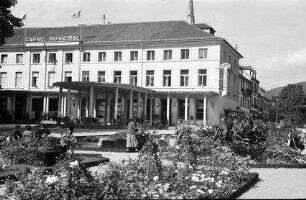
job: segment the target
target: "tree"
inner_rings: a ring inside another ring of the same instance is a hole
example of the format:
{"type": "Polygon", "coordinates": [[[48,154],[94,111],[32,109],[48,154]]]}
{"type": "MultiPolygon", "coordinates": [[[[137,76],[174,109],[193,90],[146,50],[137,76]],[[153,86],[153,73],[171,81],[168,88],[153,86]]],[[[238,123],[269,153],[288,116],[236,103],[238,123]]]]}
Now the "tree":
{"type": "Polygon", "coordinates": [[[305,104],[304,106],[305,100],[305,96],[302,85],[296,84],[297,85],[291,84],[287,85],[289,86],[284,87],[279,96],[279,104],[278,108],[279,116],[284,118],[293,120],[296,124],[300,124],[305,123],[305,119],[304,117],[306,113],[305,104]]]}
{"type": "Polygon", "coordinates": [[[10,8],[16,5],[17,1],[18,0],[1,0],[0,3],[0,45],[2,45],[5,43],[5,39],[9,37],[13,36],[14,32],[14,27],[20,27],[23,25],[22,20],[21,18],[18,18],[12,15],[10,8]]]}

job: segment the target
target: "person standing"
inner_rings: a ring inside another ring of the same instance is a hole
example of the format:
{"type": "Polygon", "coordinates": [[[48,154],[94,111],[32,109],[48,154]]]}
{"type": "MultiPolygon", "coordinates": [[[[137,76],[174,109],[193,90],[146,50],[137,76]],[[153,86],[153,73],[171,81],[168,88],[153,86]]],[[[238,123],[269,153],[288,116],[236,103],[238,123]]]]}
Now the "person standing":
{"type": "Polygon", "coordinates": [[[127,152],[130,152],[135,151],[138,146],[138,143],[136,137],[136,132],[135,134],[136,127],[135,118],[132,118],[128,124],[127,130],[128,128],[127,135],[126,144],[127,152]]]}
{"type": "Polygon", "coordinates": [[[27,124],[26,129],[23,133],[23,141],[27,143],[28,142],[30,142],[33,138],[33,132],[31,131],[31,127],[32,126],[28,125],[27,124]]]}

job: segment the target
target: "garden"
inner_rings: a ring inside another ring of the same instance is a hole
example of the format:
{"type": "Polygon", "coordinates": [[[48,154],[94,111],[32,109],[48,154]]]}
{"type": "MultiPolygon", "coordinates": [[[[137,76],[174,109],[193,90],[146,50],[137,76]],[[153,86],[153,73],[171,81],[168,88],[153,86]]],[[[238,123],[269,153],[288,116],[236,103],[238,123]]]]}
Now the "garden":
{"type": "MultiPolygon", "coordinates": [[[[266,123],[243,116],[230,116],[221,119],[220,125],[212,127],[201,127],[188,124],[184,121],[180,121],[176,127],[177,131],[176,135],[162,135],[149,132],[145,126],[139,127],[142,140],[140,151],[136,160],[127,160],[121,163],[109,163],[97,173],[90,173],[87,166],[82,162],[82,158],[73,153],[80,143],[93,142],[97,144],[99,138],[95,136],[72,139],[66,138],[62,143],[71,145],[58,145],[62,142],[47,138],[27,145],[14,143],[4,143],[1,151],[1,170],[5,171],[10,164],[25,164],[34,166],[19,174],[15,178],[6,180],[6,191],[2,198],[16,197],[18,199],[112,199],[148,198],[163,199],[173,198],[177,199],[192,198],[235,198],[258,181],[258,174],[249,172],[250,166],[259,165],[269,166],[278,164],[291,166],[296,165],[301,166],[306,164],[306,157],[300,154],[299,150],[287,146],[288,132],[297,131],[287,127],[276,128],[274,124],[266,123]],[[33,152],[40,150],[51,150],[62,152],[51,168],[37,167],[38,166],[46,166],[39,154],[33,152]]],[[[113,144],[104,146],[108,151],[115,144],[120,143],[124,146],[125,131],[121,131],[112,136],[113,144]]]]}

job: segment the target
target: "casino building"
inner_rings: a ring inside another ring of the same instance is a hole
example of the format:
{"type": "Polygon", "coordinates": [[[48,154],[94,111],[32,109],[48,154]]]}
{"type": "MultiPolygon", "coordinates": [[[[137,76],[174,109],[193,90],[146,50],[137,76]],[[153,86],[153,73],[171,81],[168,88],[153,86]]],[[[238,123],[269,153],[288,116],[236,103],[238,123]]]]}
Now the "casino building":
{"type": "Polygon", "coordinates": [[[117,123],[126,124],[128,118],[134,116],[152,121],[156,118],[166,121],[171,125],[175,124],[179,118],[187,120],[190,124],[217,125],[220,116],[228,110],[236,110],[240,105],[241,90],[240,85],[241,68],[238,62],[243,56],[223,38],[216,36],[214,29],[206,24],[196,24],[183,21],[159,21],[151,22],[74,26],[68,27],[36,28],[15,28],[15,35],[7,40],[5,45],[0,47],[1,66],[0,71],[0,117],[11,117],[11,119],[39,119],[41,114],[56,111],[62,116],[79,117],[89,116],[97,118],[101,124],[109,124],[115,119],[117,123]]]}

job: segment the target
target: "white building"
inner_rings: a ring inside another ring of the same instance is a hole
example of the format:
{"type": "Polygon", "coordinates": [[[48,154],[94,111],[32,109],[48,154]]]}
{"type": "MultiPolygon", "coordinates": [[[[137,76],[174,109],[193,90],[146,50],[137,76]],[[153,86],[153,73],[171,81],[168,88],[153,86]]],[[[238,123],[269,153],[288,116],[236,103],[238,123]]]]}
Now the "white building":
{"type": "Polygon", "coordinates": [[[214,35],[214,29],[205,24],[190,24],[184,21],[162,21],[155,22],[131,23],[66,27],[15,29],[15,35],[7,40],[5,45],[0,47],[1,64],[0,73],[0,110],[2,118],[9,113],[13,119],[23,119],[27,117],[38,119],[41,113],[57,111],[63,116],[73,116],[77,117],[88,116],[97,117],[101,123],[109,123],[114,118],[123,123],[130,117],[134,116],[150,119],[158,118],[169,121],[169,124],[175,124],[180,117],[194,124],[212,125],[218,123],[219,117],[227,109],[236,109],[239,104],[239,60],[243,56],[224,39],[214,35]]]}

